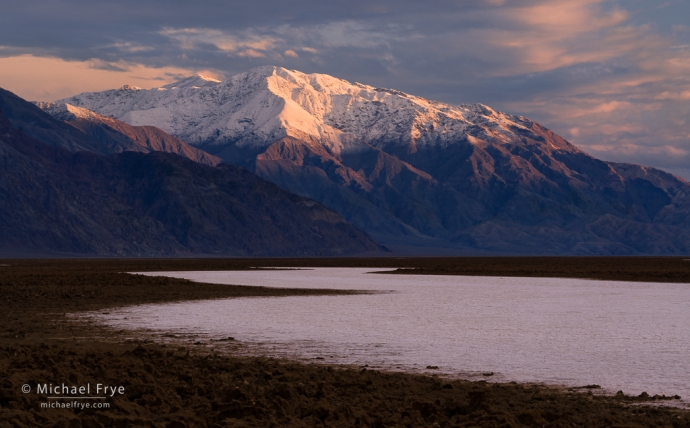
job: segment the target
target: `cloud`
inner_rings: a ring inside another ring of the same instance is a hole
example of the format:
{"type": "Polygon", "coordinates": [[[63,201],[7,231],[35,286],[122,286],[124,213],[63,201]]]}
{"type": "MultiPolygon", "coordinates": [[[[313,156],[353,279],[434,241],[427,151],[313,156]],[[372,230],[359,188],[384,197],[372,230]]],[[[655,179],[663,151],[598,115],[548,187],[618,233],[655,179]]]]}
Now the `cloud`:
{"type": "Polygon", "coordinates": [[[124,61],[110,62],[99,59],[91,59],[85,62],[89,68],[100,70],[105,70],[119,72],[126,72],[131,70],[132,66],[124,61]]]}
{"type": "MultiPolygon", "coordinates": [[[[109,64],[97,59],[85,61],[67,61],[57,58],[23,55],[12,57],[0,58],[0,86],[28,100],[39,101],[52,101],[87,91],[97,91],[116,88],[129,84],[145,88],[157,87],[194,74],[196,70],[173,67],[154,68],[139,64],[129,63],[109,64]]],[[[218,75],[212,71],[207,71],[203,74],[218,75]]]]}
{"type": "Polygon", "coordinates": [[[666,91],[659,94],[654,98],[660,100],[690,100],[690,90],[686,90],[681,92],[670,92],[666,91]]]}
{"type": "Polygon", "coordinates": [[[390,43],[400,42],[415,37],[413,27],[408,25],[392,24],[383,25],[368,22],[348,20],[331,22],[326,24],[297,28],[290,26],[278,27],[277,32],[285,37],[308,41],[310,45],[330,49],[351,47],[369,49],[383,47],[388,47],[390,43]]]}
{"type": "Polygon", "coordinates": [[[604,0],[554,0],[550,1],[511,2],[499,7],[477,9],[461,15],[448,15],[445,20],[458,20],[456,27],[442,21],[436,34],[426,34],[420,39],[420,43],[406,44],[408,49],[421,52],[424,47],[431,48],[430,52],[440,57],[445,55],[454,59],[456,69],[460,69],[466,74],[486,76],[488,74],[499,77],[545,72],[579,64],[598,63],[663,47],[665,41],[650,32],[646,26],[633,26],[626,23],[628,12],[617,8],[606,9],[604,0]],[[463,64],[460,58],[474,65],[463,64]]]}
{"type": "Polygon", "coordinates": [[[265,54],[256,50],[252,49],[246,49],[244,50],[236,53],[236,55],[240,57],[253,58],[264,58],[265,54]]]}
{"type": "Polygon", "coordinates": [[[117,42],[104,46],[104,48],[113,48],[121,52],[129,53],[133,53],[150,52],[156,49],[152,46],[146,46],[130,42],[117,42]]]}
{"type": "MultiPolygon", "coordinates": [[[[250,30],[238,30],[234,31],[206,28],[178,28],[166,27],[157,33],[175,41],[182,50],[199,52],[205,50],[218,50],[233,55],[255,58],[270,56],[281,53],[290,58],[299,58],[293,46],[303,45],[300,50],[314,54],[343,49],[352,49],[359,51],[387,48],[392,44],[419,37],[409,26],[393,24],[384,25],[350,20],[343,20],[323,24],[303,26],[284,25],[268,27],[257,27],[250,30]]],[[[385,57],[386,53],[381,53],[381,57],[385,57]]]]}
{"type": "Polygon", "coordinates": [[[204,45],[210,45],[221,51],[243,57],[257,58],[266,56],[260,52],[272,49],[276,43],[275,39],[269,36],[256,34],[248,31],[244,31],[234,34],[215,29],[203,28],[183,28],[179,29],[171,28],[165,28],[158,33],[178,42],[183,50],[193,50],[198,49],[204,45]]]}

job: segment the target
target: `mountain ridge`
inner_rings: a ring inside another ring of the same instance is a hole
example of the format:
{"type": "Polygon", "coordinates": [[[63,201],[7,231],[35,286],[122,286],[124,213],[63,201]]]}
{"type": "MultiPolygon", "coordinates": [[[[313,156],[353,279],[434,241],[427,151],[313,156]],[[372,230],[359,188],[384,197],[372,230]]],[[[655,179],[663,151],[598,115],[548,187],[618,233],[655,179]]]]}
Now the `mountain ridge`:
{"type": "Polygon", "coordinates": [[[156,127],[150,126],[132,126],[112,118],[99,115],[89,110],[68,104],[39,102],[35,104],[54,118],[69,124],[102,144],[102,154],[108,154],[126,151],[135,151],[145,153],[159,151],[178,154],[199,163],[215,166],[221,163],[221,159],[194,147],[179,139],[168,134],[156,127]]]}
{"type": "Polygon", "coordinates": [[[175,153],[207,165],[217,165],[221,160],[174,137],[155,127],[134,127],[111,118],[107,118],[86,109],[61,103],[40,102],[30,103],[10,92],[0,88],[0,107],[12,125],[23,130],[29,136],[50,146],[61,147],[74,152],[83,150],[104,155],[126,151],[137,151],[141,152],[164,151],[175,153]]]}
{"type": "Polygon", "coordinates": [[[552,254],[686,254],[690,248],[683,242],[690,229],[690,183],[654,168],[606,162],[594,158],[545,127],[525,117],[498,112],[483,104],[448,105],[390,89],[377,88],[320,74],[308,74],[266,65],[207,86],[142,90],[113,90],[79,95],[63,100],[133,124],[155,125],[229,162],[244,167],[284,188],[323,203],[383,243],[402,242],[444,241],[448,248],[507,253],[552,254]]]}
{"type": "Polygon", "coordinates": [[[457,139],[457,134],[465,132],[476,139],[489,134],[493,137],[515,138],[516,133],[509,128],[523,129],[533,123],[523,117],[498,112],[482,104],[452,105],[431,101],[399,91],[352,83],[323,74],[308,74],[273,66],[263,66],[232,77],[224,82],[215,81],[205,87],[191,87],[175,83],[154,89],[120,90],[86,93],[58,101],[82,107],[133,125],[146,125],[156,120],[162,129],[198,146],[234,140],[239,145],[263,144],[288,136],[300,139],[317,141],[335,151],[355,145],[359,139],[377,145],[407,139],[416,145],[449,144],[457,139]]]}

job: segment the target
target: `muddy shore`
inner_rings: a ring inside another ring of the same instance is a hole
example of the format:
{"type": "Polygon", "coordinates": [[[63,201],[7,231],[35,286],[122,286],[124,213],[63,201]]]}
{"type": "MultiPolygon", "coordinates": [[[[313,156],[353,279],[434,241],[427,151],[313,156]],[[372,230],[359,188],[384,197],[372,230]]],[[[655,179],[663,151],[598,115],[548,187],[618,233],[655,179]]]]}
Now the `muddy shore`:
{"type": "Polygon", "coordinates": [[[494,268],[501,272],[542,273],[534,276],[563,276],[564,266],[589,278],[604,274],[630,280],[636,273],[677,282],[690,282],[690,263],[679,259],[648,259],[609,263],[563,259],[546,258],[514,266],[509,259],[484,259],[484,265],[473,259],[292,259],[106,260],[0,260],[0,426],[90,427],[129,426],[177,427],[194,426],[523,426],[659,426],[690,427],[690,411],[649,406],[660,401],[651,397],[597,396],[595,386],[571,391],[528,385],[447,380],[431,375],[425,376],[319,364],[303,364],[275,359],[242,357],[217,353],[202,346],[154,343],[144,338],[132,340],[130,334],[78,322],[64,315],[71,312],[99,310],[140,303],[249,296],[270,296],[341,293],[333,290],[292,290],[193,283],[185,280],[121,273],[138,271],[246,269],[251,267],[348,266],[428,269],[426,273],[477,272],[494,268]],[[36,385],[44,383],[75,385],[100,384],[124,386],[124,393],[106,399],[109,409],[41,409],[50,394],[36,393],[36,385]],[[22,385],[32,386],[31,393],[22,393],[22,385]]]}
{"type": "Polygon", "coordinates": [[[398,268],[402,274],[427,274],[516,277],[553,277],[629,281],[690,283],[690,258],[686,257],[445,257],[371,258],[255,258],[137,259],[74,259],[70,260],[36,259],[0,260],[0,264],[37,269],[59,269],[64,266],[84,272],[117,272],[225,270],[246,269],[261,267],[351,267],[374,268],[398,268]]]}

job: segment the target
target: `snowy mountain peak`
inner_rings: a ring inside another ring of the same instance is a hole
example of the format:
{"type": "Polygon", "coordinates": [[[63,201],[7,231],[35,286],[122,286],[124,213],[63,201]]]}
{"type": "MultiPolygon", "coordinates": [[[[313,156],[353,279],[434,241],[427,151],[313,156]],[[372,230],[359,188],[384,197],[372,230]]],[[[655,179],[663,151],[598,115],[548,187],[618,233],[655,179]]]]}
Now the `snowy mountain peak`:
{"type": "Polygon", "coordinates": [[[95,120],[100,120],[101,116],[87,109],[75,106],[67,103],[53,102],[36,102],[35,104],[44,111],[59,120],[66,121],[70,121],[78,119],[95,120]]]}
{"type": "Polygon", "coordinates": [[[197,74],[181,80],[161,87],[167,89],[169,89],[201,88],[214,86],[218,84],[223,83],[220,80],[200,74],[197,74]]]}
{"type": "Polygon", "coordinates": [[[481,145],[521,141],[521,135],[533,123],[525,119],[496,111],[485,105],[453,105],[432,101],[393,89],[378,88],[321,74],[309,74],[274,66],[262,66],[231,77],[224,82],[198,75],[162,87],[149,90],[84,93],[61,101],[86,108],[133,125],[154,125],[195,145],[268,146],[279,139],[288,136],[321,144],[333,153],[362,142],[374,145],[448,146],[462,140],[481,145]]]}

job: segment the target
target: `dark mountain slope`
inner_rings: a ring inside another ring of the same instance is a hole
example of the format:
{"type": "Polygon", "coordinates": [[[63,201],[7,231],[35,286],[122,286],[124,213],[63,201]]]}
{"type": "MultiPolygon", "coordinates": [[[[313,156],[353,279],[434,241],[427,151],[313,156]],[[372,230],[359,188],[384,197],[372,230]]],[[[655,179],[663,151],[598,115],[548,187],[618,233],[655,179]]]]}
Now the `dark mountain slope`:
{"type": "Polygon", "coordinates": [[[101,154],[107,154],[108,150],[92,138],[70,125],[54,119],[35,105],[30,103],[10,92],[0,88],[0,108],[14,127],[22,130],[24,134],[51,146],[61,147],[71,151],[85,150],[101,154]]]}
{"type": "Polygon", "coordinates": [[[286,192],[239,167],[224,165],[214,168],[199,164],[174,154],[160,153],[145,154],[130,152],[103,157],[89,152],[71,153],[63,149],[44,145],[16,129],[0,113],[0,247],[6,250],[61,252],[101,255],[151,256],[195,254],[256,255],[340,255],[380,249],[366,234],[347,223],[337,214],[310,200],[286,192]]]}
{"type": "Polygon", "coordinates": [[[654,168],[605,162],[592,157],[533,122],[529,132],[524,132],[520,140],[499,144],[477,141],[460,140],[449,146],[407,149],[400,143],[382,150],[363,144],[358,151],[333,154],[307,141],[285,138],[260,153],[247,165],[260,176],[296,193],[318,200],[386,243],[402,235],[412,239],[427,237],[447,239],[450,246],[469,247],[491,252],[533,254],[689,254],[690,247],[690,185],[683,180],[654,168]]]}

